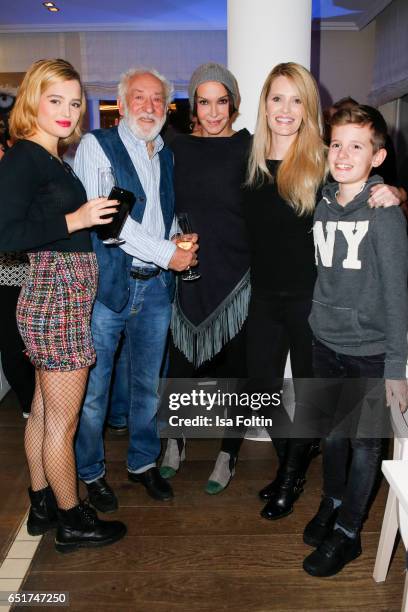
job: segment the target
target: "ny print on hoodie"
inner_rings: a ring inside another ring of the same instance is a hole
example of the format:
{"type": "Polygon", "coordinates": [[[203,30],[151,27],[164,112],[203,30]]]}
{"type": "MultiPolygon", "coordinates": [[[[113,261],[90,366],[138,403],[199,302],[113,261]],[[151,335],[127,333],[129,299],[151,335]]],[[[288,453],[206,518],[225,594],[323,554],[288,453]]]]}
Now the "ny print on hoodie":
{"type": "Polygon", "coordinates": [[[405,379],[407,352],[408,304],[407,278],[408,274],[408,243],[405,218],[397,206],[370,209],[367,203],[371,187],[383,181],[379,176],[372,176],[360,193],[344,207],[337,203],[338,183],[329,183],[323,188],[322,199],[315,210],[313,230],[316,262],[318,273],[309,323],[316,338],[335,352],[357,356],[367,356],[385,353],[385,366],[384,377],[390,379],[405,379]]]}

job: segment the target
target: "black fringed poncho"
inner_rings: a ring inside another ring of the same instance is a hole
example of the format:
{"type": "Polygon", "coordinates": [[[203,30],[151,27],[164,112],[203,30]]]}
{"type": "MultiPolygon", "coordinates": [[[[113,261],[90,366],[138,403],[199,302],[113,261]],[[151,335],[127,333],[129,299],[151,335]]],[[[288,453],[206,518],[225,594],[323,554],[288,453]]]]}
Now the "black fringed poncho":
{"type": "Polygon", "coordinates": [[[249,270],[249,249],[242,203],[242,186],[245,180],[247,162],[251,138],[248,130],[244,129],[229,137],[200,137],[188,135],[180,135],[171,144],[175,159],[175,178],[176,212],[188,212],[193,230],[199,234],[199,248],[198,252],[200,279],[190,282],[182,281],[179,277],[171,329],[175,344],[196,367],[215,356],[228,341],[239,332],[247,316],[250,293],[249,270]]]}

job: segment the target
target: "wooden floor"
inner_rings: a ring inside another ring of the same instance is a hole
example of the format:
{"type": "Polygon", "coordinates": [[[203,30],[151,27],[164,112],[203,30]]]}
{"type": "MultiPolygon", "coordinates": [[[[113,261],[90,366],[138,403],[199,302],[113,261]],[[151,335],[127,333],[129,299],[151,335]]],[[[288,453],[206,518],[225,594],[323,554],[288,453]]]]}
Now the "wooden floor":
{"type": "MultiPolygon", "coordinates": [[[[68,555],[59,555],[54,550],[52,533],[43,538],[23,586],[23,590],[68,591],[70,595],[70,610],[76,611],[101,609],[114,611],[155,612],[237,611],[242,612],[301,611],[326,612],[341,610],[348,611],[392,612],[400,610],[404,578],[404,553],[399,543],[386,583],[376,584],[371,578],[387,490],[383,483],[364,529],[363,538],[363,555],[333,579],[314,579],[302,571],[302,559],[311,550],[302,543],[302,530],[317,508],[319,501],[321,461],[317,458],[311,467],[305,491],[291,516],[278,522],[269,522],[258,516],[262,505],[256,493],[271,477],[273,460],[272,444],[246,441],[242,449],[236,476],[224,494],[212,497],[203,492],[219,444],[214,441],[197,440],[188,445],[187,461],[173,481],[176,498],[171,502],[157,502],[149,498],[141,487],[127,481],[124,461],[126,440],[110,437],[107,442],[109,480],[119,497],[120,509],[114,516],[128,524],[128,536],[116,545],[99,550],[81,551],[68,555]]],[[[5,555],[14,529],[18,526],[27,504],[25,492],[27,477],[22,448],[23,424],[13,402],[6,398],[0,405],[0,458],[2,462],[0,482],[0,554],[5,555]]]]}
{"type": "Polygon", "coordinates": [[[14,394],[10,392],[0,403],[0,566],[4,559],[19,526],[28,507],[27,488],[29,484],[28,472],[24,452],[23,440],[25,421],[17,404],[14,394]]]}

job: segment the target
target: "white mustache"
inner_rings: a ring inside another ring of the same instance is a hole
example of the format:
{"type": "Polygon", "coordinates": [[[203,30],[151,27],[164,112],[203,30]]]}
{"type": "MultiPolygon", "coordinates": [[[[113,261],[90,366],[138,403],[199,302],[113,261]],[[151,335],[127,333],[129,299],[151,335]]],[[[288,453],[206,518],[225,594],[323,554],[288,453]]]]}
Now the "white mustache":
{"type": "Polygon", "coordinates": [[[136,119],[144,119],[153,120],[156,124],[158,121],[158,119],[153,114],[145,113],[139,113],[141,114],[137,115],[136,119]]]}
{"type": "Polygon", "coordinates": [[[131,115],[128,111],[125,115],[128,125],[133,133],[136,137],[147,142],[153,140],[157,136],[165,122],[166,116],[161,119],[152,114],[146,112],[142,112],[137,115],[131,115]],[[147,126],[143,129],[138,122],[139,119],[147,119],[152,120],[152,124],[147,129],[147,126]]]}

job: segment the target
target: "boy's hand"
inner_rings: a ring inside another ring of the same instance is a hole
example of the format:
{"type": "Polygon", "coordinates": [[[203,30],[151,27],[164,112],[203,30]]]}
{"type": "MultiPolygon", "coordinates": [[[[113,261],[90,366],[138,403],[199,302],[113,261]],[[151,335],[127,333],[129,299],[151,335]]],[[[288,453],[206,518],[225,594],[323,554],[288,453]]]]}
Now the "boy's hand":
{"type": "Polygon", "coordinates": [[[398,405],[402,414],[406,411],[408,403],[408,387],[406,379],[402,380],[395,380],[385,379],[386,397],[386,402],[389,407],[394,403],[398,405]]]}
{"type": "Polygon", "coordinates": [[[387,207],[391,206],[398,205],[403,201],[403,196],[400,189],[398,187],[381,184],[377,184],[372,187],[370,191],[370,197],[368,200],[368,205],[373,208],[380,207],[387,207]]]}

